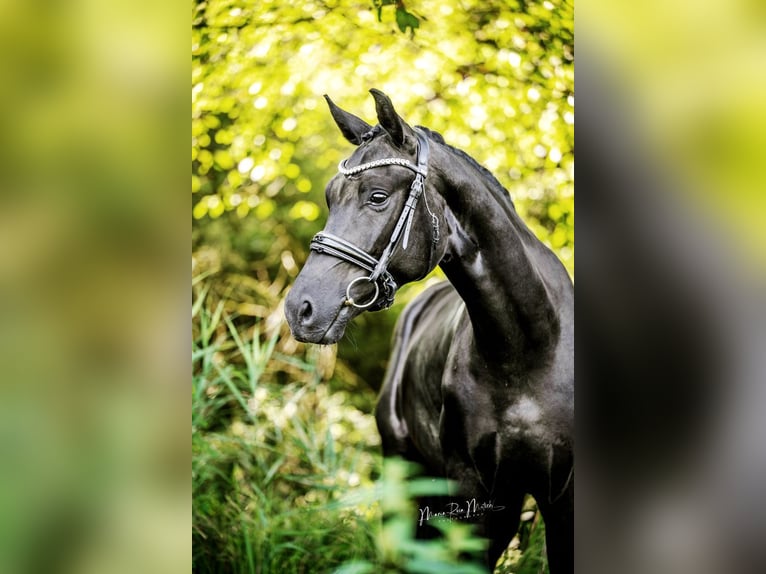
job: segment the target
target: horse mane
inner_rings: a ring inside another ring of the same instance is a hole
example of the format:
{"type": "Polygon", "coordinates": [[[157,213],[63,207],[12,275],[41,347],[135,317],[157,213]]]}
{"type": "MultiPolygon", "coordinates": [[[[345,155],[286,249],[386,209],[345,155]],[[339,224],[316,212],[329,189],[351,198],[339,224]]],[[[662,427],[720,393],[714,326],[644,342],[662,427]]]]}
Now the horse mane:
{"type": "Polygon", "coordinates": [[[490,183],[489,187],[501,201],[505,201],[509,203],[511,208],[516,210],[509,192],[497,179],[491,172],[466,152],[449,144],[447,144],[441,134],[429,128],[418,125],[416,127],[424,132],[432,140],[446,147],[454,153],[467,161],[490,183]]]}

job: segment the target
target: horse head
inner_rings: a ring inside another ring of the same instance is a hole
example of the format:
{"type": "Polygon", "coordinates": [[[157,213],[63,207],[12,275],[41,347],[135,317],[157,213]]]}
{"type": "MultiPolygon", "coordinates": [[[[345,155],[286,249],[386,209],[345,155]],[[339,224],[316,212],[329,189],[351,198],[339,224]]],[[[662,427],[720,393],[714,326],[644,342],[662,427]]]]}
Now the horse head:
{"type": "Polygon", "coordinates": [[[332,178],[325,189],[329,215],[325,228],[312,239],[310,254],[286,299],[285,313],[294,337],[300,341],[327,344],[335,343],[342,337],[349,322],[366,310],[374,311],[389,308],[400,286],[423,277],[437,265],[446,250],[446,242],[439,232],[443,219],[444,202],[435,189],[433,179],[428,179],[429,137],[422,129],[409,126],[398,114],[387,95],[372,89],[379,124],[374,127],[356,116],[339,108],[326,96],[331,113],[343,136],[357,147],[351,157],[340,164],[339,173],[332,178]]]}

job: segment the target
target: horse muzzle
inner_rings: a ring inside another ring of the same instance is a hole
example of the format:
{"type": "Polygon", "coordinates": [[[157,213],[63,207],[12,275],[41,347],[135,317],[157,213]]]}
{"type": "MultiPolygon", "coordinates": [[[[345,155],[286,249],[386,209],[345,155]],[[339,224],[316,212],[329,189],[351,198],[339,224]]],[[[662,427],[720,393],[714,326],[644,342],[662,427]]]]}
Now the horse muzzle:
{"type": "Polygon", "coordinates": [[[343,337],[348,322],[363,310],[346,304],[345,293],[339,295],[335,293],[331,295],[322,293],[317,288],[321,282],[317,280],[309,282],[314,284],[312,289],[304,289],[300,277],[288,294],[285,303],[285,316],[294,338],[300,342],[322,344],[334,344],[343,337]]]}

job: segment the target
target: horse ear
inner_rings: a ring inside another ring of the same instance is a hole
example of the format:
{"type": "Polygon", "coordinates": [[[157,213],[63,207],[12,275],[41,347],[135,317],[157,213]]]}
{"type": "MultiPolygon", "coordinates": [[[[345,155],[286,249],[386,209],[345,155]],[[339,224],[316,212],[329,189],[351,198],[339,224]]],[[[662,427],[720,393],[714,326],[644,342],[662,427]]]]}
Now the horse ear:
{"type": "Polygon", "coordinates": [[[362,136],[373,128],[360,118],[339,108],[330,98],[326,93],[324,96],[327,102],[334,120],[340,129],[344,137],[352,144],[357,145],[362,144],[362,136]]]}
{"type": "Polygon", "coordinates": [[[406,133],[411,130],[404,120],[397,114],[389,97],[381,91],[373,88],[370,92],[375,100],[377,116],[380,124],[391,137],[395,145],[400,146],[403,144],[406,133]]]}

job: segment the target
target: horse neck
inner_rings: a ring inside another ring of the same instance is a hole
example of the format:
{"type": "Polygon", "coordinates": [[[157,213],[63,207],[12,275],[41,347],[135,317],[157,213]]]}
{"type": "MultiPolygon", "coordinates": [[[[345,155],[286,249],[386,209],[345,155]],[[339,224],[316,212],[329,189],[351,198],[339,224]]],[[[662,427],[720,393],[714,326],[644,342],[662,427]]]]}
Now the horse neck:
{"type": "Polygon", "coordinates": [[[491,188],[497,185],[473,163],[450,148],[440,145],[433,145],[431,169],[435,183],[447,206],[445,211],[449,232],[447,255],[441,262],[442,268],[465,302],[473,328],[477,351],[494,360],[500,358],[506,364],[527,360],[539,360],[540,355],[551,352],[557,343],[560,331],[556,300],[569,279],[559,261],[531,232],[516,212],[505,191],[491,188]]]}

